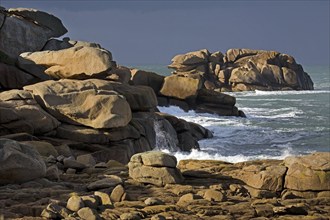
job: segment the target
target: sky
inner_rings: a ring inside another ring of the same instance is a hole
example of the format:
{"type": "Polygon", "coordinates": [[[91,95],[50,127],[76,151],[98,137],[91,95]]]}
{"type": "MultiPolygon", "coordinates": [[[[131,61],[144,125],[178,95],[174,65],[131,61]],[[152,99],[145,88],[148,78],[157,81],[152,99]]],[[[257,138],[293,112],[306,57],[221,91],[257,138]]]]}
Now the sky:
{"type": "Polygon", "coordinates": [[[118,0],[114,1],[108,0],[81,1],[75,0],[41,0],[37,1],[31,0],[18,1],[14,0],[0,0],[0,5],[6,8],[22,7],[39,9],[50,13],[60,18],[69,31],[65,36],[69,37],[73,40],[81,40],[99,43],[105,48],[111,51],[115,60],[121,65],[169,64],[171,59],[175,55],[205,48],[212,52],[219,51],[224,53],[231,48],[243,48],[273,50],[294,56],[297,62],[303,65],[329,65],[329,53],[330,49],[329,42],[329,20],[330,0],[324,0],[249,0],[243,1],[233,0],[229,1],[203,0],[118,0]]]}

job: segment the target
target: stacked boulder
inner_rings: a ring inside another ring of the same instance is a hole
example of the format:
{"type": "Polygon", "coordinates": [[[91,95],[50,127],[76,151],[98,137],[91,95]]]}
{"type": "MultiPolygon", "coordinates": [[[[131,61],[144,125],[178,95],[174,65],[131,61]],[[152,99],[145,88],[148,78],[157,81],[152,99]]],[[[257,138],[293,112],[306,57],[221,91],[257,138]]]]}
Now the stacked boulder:
{"type": "Polygon", "coordinates": [[[19,8],[5,9],[1,7],[0,12],[0,71],[1,75],[0,80],[0,89],[18,89],[25,85],[31,84],[43,80],[50,78],[45,75],[41,75],[37,73],[24,71],[18,68],[14,65],[21,53],[26,52],[33,52],[42,50],[48,40],[54,37],[59,37],[66,33],[67,30],[62,23],[61,20],[54,16],[45,12],[33,9],[19,8]]]}
{"type": "Polygon", "coordinates": [[[152,87],[157,97],[159,107],[160,106],[177,106],[186,111],[191,110],[195,110],[198,112],[203,112],[212,113],[224,116],[245,116],[243,112],[237,109],[235,97],[222,93],[218,90],[209,90],[203,85],[204,79],[197,74],[198,77],[191,75],[193,77],[187,77],[184,75],[161,76],[156,73],[133,69],[131,71],[131,79],[130,83],[133,85],[142,85],[152,87]]]}
{"type": "Polygon", "coordinates": [[[139,182],[152,184],[158,186],[165,186],[166,184],[170,184],[181,183],[183,180],[181,173],[176,167],[177,165],[177,161],[175,157],[171,155],[160,152],[146,152],[144,153],[136,154],[132,156],[130,161],[128,165],[129,169],[129,175],[134,179],[139,182]]]}
{"type": "Polygon", "coordinates": [[[60,19],[52,15],[45,12],[33,9],[21,8],[13,8],[6,10],[4,8],[0,8],[0,36],[1,34],[0,44],[1,56],[5,56],[9,59],[15,60],[22,53],[28,51],[40,51],[44,46],[49,39],[55,37],[59,37],[65,34],[67,30],[62,23],[60,19]]]}
{"type": "Polygon", "coordinates": [[[8,9],[0,8],[0,92],[0,137],[23,142],[29,142],[28,146],[35,147],[44,158],[50,171],[54,171],[54,165],[61,168],[79,171],[86,167],[77,165],[75,159],[83,155],[88,155],[96,162],[106,162],[113,159],[126,164],[133,154],[151,150],[155,148],[167,148],[170,140],[175,140],[172,150],[178,150],[189,151],[194,148],[198,149],[198,140],[212,136],[211,132],[199,126],[183,121],[188,129],[175,129],[175,124],[168,122],[169,118],[159,113],[157,107],[158,103],[155,91],[162,86],[148,79],[153,78],[162,83],[163,77],[153,73],[146,74],[142,71],[134,71],[119,65],[113,60],[111,52],[94,43],[70,40],[70,38],[54,39],[68,32],[60,20],[51,14],[32,9],[8,9]],[[154,129],[158,126],[168,128],[164,130],[167,142],[159,141],[159,135],[154,129]],[[63,161],[72,157],[74,162],[67,160],[71,164],[76,164],[78,169],[73,166],[67,167],[63,161]],[[191,144],[185,145],[187,137],[191,139],[191,144]],[[185,133],[185,139],[181,137],[181,132],[185,133]]]}
{"type": "Polygon", "coordinates": [[[187,77],[193,79],[199,79],[203,88],[218,91],[229,91],[278,90],[313,90],[313,83],[310,77],[303,69],[301,65],[297,64],[294,58],[288,55],[273,51],[242,49],[229,49],[224,55],[220,51],[211,54],[208,50],[204,49],[199,51],[191,52],[182,55],[178,55],[173,58],[169,68],[176,70],[172,73],[176,76],[187,77]]]}

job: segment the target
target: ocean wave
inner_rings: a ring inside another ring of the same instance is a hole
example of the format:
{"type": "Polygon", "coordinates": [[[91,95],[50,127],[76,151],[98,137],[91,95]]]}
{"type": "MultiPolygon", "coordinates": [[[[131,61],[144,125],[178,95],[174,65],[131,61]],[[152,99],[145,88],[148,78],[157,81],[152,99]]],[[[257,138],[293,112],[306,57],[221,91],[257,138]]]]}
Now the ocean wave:
{"type": "Polygon", "coordinates": [[[330,92],[330,90],[303,90],[295,91],[297,90],[283,91],[270,91],[254,90],[256,91],[252,91],[234,92],[225,92],[225,94],[226,94],[237,97],[237,98],[242,97],[264,96],[272,96],[277,95],[275,96],[282,95],[296,95],[315,94],[329,94],[330,92]]]}
{"type": "Polygon", "coordinates": [[[288,107],[273,109],[275,108],[256,108],[243,107],[239,108],[243,111],[244,111],[248,118],[263,118],[267,119],[267,118],[271,119],[282,118],[294,118],[301,117],[304,113],[303,111],[295,107],[288,107]]]}
{"type": "Polygon", "coordinates": [[[291,156],[295,155],[292,150],[293,149],[285,149],[279,154],[281,155],[254,155],[248,156],[241,154],[234,155],[230,155],[226,156],[219,153],[211,153],[204,151],[193,150],[189,153],[185,152],[171,152],[167,150],[162,150],[163,152],[168,153],[174,155],[177,159],[178,161],[183,160],[191,159],[200,160],[217,160],[229,162],[234,163],[248,161],[253,160],[274,159],[281,160],[289,156],[291,156]]]}
{"type": "MultiPolygon", "coordinates": [[[[254,98],[248,98],[249,101],[266,102],[264,101],[270,102],[268,101],[275,102],[279,101],[288,102],[301,102],[305,100],[301,99],[293,99],[289,98],[291,99],[283,98],[259,98],[255,96],[252,97],[254,98]]],[[[246,101],[247,99],[247,97],[241,97],[243,98],[236,97],[236,101],[246,101]]]]}

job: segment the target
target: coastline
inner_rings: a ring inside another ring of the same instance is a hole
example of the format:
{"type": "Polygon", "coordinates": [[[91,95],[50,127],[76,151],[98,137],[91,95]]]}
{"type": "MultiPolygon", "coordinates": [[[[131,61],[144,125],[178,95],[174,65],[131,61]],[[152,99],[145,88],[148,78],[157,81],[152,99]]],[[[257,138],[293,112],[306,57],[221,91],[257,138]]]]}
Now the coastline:
{"type": "Polygon", "coordinates": [[[73,196],[82,198],[85,202],[80,209],[88,207],[93,210],[89,215],[89,219],[203,219],[322,219],[328,219],[330,195],[329,178],[329,160],[324,163],[330,157],[329,153],[318,153],[302,157],[289,157],[284,160],[264,160],[243,162],[234,164],[222,161],[198,160],[183,160],[178,163],[178,167],[184,178],[183,182],[179,184],[167,184],[163,186],[142,183],[129,177],[127,166],[114,161],[93,166],[84,169],[74,174],[66,173],[60,174],[58,181],[51,181],[47,179],[39,179],[21,184],[11,184],[0,187],[0,191],[2,196],[0,213],[7,219],[44,219],[40,215],[47,218],[58,218],[75,219],[79,212],[69,211],[69,198],[73,196]],[[291,172],[292,168],[300,165],[302,161],[305,165],[299,168],[301,173],[309,173],[309,175],[299,179],[297,184],[294,179],[297,171],[291,172]],[[107,195],[111,197],[107,204],[102,199],[99,201],[96,195],[107,195]],[[320,175],[325,179],[318,183],[312,175],[320,175]],[[288,189],[297,187],[300,189],[288,189]],[[325,174],[320,174],[321,170],[325,174]],[[308,160],[310,165],[306,164],[308,160]],[[291,180],[288,175],[292,176],[291,180]]]}

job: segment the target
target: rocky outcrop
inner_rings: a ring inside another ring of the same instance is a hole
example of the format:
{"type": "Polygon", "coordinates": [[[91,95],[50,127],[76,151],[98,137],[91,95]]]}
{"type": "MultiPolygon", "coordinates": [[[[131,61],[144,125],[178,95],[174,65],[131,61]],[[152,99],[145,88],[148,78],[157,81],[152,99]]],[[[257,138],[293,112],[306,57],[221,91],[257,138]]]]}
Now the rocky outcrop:
{"type": "Polygon", "coordinates": [[[18,61],[18,66],[28,72],[33,73],[45,74],[53,78],[58,79],[68,78],[73,79],[101,78],[105,77],[115,64],[112,60],[112,56],[110,52],[106,50],[95,47],[81,46],[75,46],[69,48],[56,51],[51,51],[29,52],[20,54],[18,61]]]}
{"type": "Polygon", "coordinates": [[[268,90],[313,90],[313,83],[310,77],[303,69],[301,65],[297,64],[294,58],[288,55],[273,51],[256,50],[246,49],[230,49],[224,54],[218,51],[212,54],[206,49],[198,51],[190,52],[186,54],[178,55],[173,58],[169,67],[175,70],[173,74],[194,79],[201,79],[203,87],[210,90],[231,91],[268,90]]]}
{"type": "Polygon", "coordinates": [[[168,76],[170,77],[165,77],[164,83],[159,93],[163,95],[163,96],[172,97],[183,100],[188,98],[197,96],[198,91],[201,87],[201,82],[199,79],[195,79],[191,78],[174,76],[168,76]]]}
{"type": "Polygon", "coordinates": [[[6,139],[0,139],[0,185],[12,183],[20,183],[29,181],[37,178],[44,177],[46,173],[46,167],[44,162],[41,158],[38,152],[34,149],[28,146],[12,140],[6,139]]]}
{"type": "Polygon", "coordinates": [[[24,87],[25,90],[32,92],[39,104],[46,108],[48,112],[61,121],[71,124],[88,126],[94,128],[107,128],[122,127],[127,125],[131,119],[131,110],[129,105],[124,97],[114,91],[112,84],[108,81],[98,80],[93,80],[77,81],[73,80],[47,81],[24,87]]]}
{"type": "Polygon", "coordinates": [[[45,111],[41,107],[33,98],[32,94],[30,92],[19,90],[11,90],[4,92],[0,93],[0,135],[5,135],[24,132],[35,135],[49,135],[54,134],[56,129],[60,124],[60,122],[45,111]]]}
{"type": "Polygon", "coordinates": [[[129,173],[130,177],[142,183],[148,183],[153,184],[159,186],[166,186],[164,185],[169,184],[182,183],[183,179],[179,170],[176,169],[177,161],[175,157],[161,152],[147,152],[133,155],[128,165],[129,169],[129,173]]]}
{"type": "Polygon", "coordinates": [[[323,191],[330,191],[330,153],[315,153],[310,155],[298,157],[289,157],[284,160],[284,164],[288,167],[288,170],[285,177],[285,183],[284,187],[290,190],[299,191],[303,192],[308,191],[318,192],[323,191]]]}
{"type": "MultiPolygon", "coordinates": [[[[275,193],[269,190],[258,190],[258,188],[268,188],[275,185],[274,190],[282,187],[277,174],[273,178],[271,173],[275,174],[283,168],[287,168],[284,161],[271,160],[251,161],[236,164],[220,161],[186,160],[180,161],[179,167],[184,177],[183,182],[158,186],[147,182],[142,183],[128,175],[132,174],[128,167],[113,161],[101,164],[89,165],[85,164],[85,169],[61,168],[63,157],[48,158],[47,168],[58,166],[58,180],[38,179],[25,183],[8,185],[0,188],[0,202],[8,206],[0,206],[0,211],[5,218],[15,219],[30,218],[57,219],[75,216],[86,219],[164,219],[168,218],[183,219],[292,219],[328,219],[328,210],[330,198],[327,189],[318,192],[318,194],[300,196],[289,194],[286,187],[275,193]]],[[[138,163],[161,170],[165,165],[174,169],[177,160],[172,156],[152,152],[137,155],[138,163]]],[[[315,159],[307,165],[314,170],[324,170],[328,161],[322,162],[323,158],[327,158],[330,153],[317,153],[297,158],[293,157],[287,159],[291,161],[295,158],[300,161],[315,159]]],[[[64,158],[64,164],[77,167],[77,160],[70,158],[64,158]]],[[[155,178],[161,174],[156,173],[155,178]]],[[[301,184],[306,184],[304,179],[301,184]]],[[[283,177],[288,174],[279,175],[283,177]]],[[[305,191],[311,193],[315,191],[305,191]]]]}
{"type": "Polygon", "coordinates": [[[329,177],[330,173],[329,164],[330,153],[326,152],[320,152],[304,156],[294,156],[285,158],[284,161],[274,160],[249,161],[235,164],[217,161],[208,161],[186,160],[180,161],[178,166],[182,172],[184,176],[189,176],[204,177],[208,175],[218,175],[229,176],[238,183],[243,184],[244,190],[240,189],[241,193],[249,193],[250,196],[257,198],[266,198],[281,197],[284,199],[292,199],[303,198],[308,199],[318,197],[330,197],[330,192],[329,177]]]}
{"type": "Polygon", "coordinates": [[[152,87],[157,97],[159,106],[178,106],[186,111],[191,110],[195,110],[199,112],[203,112],[212,113],[224,116],[245,116],[243,112],[238,110],[236,106],[236,99],[233,97],[223,93],[218,90],[207,90],[203,84],[203,79],[199,77],[187,77],[180,75],[174,75],[165,77],[157,75],[156,73],[147,72],[143,71],[131,70],[132,72],[131,84],[136,85],[144,85],[152,87]]]}
{"type": "Polygon", "coordinates": [[[156,73],[142,70],[136,69],[131,69],[130,72],[131,80],[131,84],[136,85],[141,85],[151,87],[154,91],[156,95],[158,94],[162,87],[164,82],[164,76],[159,75],[156,73]]]}
{"type": "Polygon", "coordinates": [[[0,42],[0,47],[1,57],[9,59],[14,60],[23,52],[29,52],[40,51],[44,46],[48,40],[53,37],[59,37],[67,32],[66,28],[62,24],[61,20],[54,16],[45,12],[33,9],[19,8],[14,8],[6,10],[0,10],[0,33],[1,37],[0,42]]]}
{"type": "Polygon", "coordinates": [[[210,138],[214,136],[210,131],[199,125],[194,123],[188,122],[182,119],[177,118],[171,115],[162,113],[157,113],[167,120],[161,124],[159,122],[158,126],[160,126],[156,131],[161,134],[158,135],[161,136],[163,131],[168,131],[167,134],[175,133],[173,135],[165,137],[164,136],[162,140],[158,140],[165,142],[167,141],[171,143],[161,143],[167,147],[160,149],[169,149],[173,151],[179,150],[184,151],[189,151],[192,149],[199,149],[198,141],[206,138],[210,138]],[[175,143],[177,142],[178,149],[172,149],[171,144],[175,143]],[[171,128],[175,128],[171,131],[171,128]]]}

